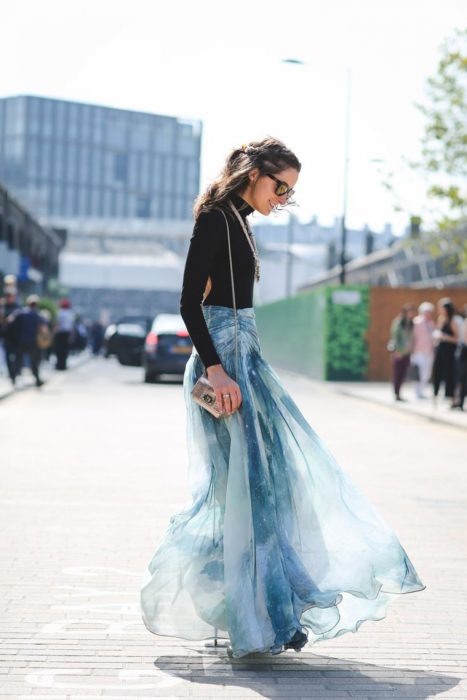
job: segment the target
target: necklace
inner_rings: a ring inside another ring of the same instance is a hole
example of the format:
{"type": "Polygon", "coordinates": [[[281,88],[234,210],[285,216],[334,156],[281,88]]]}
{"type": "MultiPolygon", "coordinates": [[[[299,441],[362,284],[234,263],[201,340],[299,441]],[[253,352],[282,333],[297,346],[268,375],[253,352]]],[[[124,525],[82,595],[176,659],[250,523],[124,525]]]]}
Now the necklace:
{"type": "Polygon", "coordinates": [[[249,226],[248,222],[242,218],[235,206],[230,200],[229,204],[237,219],[238,219],[252,252],[254,260],[255,268],[255,278],[258,283],[260,276],[260,264],[258,252],[256,243],[254,235],[249,226]]]}

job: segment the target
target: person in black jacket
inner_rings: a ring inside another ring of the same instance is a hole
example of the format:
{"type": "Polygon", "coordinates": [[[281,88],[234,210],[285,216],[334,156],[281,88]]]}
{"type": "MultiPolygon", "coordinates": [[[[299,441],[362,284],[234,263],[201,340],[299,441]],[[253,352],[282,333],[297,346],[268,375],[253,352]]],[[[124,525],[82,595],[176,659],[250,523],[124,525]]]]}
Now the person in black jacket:
{"type": "Polygon", "coordinates": [[[445,392],[445,397],[451,399],[453,405],[454,401],[456,360],[456,351],[459,340],[459,335],[458,328],[454,320],[455,312],[455,308],[451,301],[447,299],[442,299],[438,304],[438,309],[439,313],[435,335],[438,344],[436,348],[433,369],[433,380],[434,400],[438,397],[441,384],[444,382],[445,392]]]}
{"type": "Polygon", "coordinates": [[[14,322],[15,313],[20,309],[17,299],[17,291],[15,287],[10,286],[6,286],[5,291],[5,296],[0,308],[0,333],[3,343],[7,368],[9,377],[12,383],[15,384],[16,368],[16,359],[17,345],[16,328],[14,322]]]}
{"type": "Polygon", "coordinates": [[[39,375],[39,368],[41,356],[41,351],[38,345],[37,338],[40,327],[45,324],[45,320],[41,316],[38,309],[39,299],[38,295],[30,295],[27,299],[27,306],[23,309],[16,313],[13,323],[17,340],[17,346],[15,372],[14,380],[21,372],[25,355],[29,356],[31,366],[31,370],[36,382],[38,388],[44,384],[39,375]]]}

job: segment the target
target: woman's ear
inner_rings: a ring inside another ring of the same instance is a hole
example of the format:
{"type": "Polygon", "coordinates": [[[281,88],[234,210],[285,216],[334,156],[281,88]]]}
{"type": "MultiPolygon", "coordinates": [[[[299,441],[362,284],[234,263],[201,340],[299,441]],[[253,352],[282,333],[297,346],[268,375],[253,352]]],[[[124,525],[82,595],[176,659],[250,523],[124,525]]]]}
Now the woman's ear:
{"type": "Polygon", "coordinates": [[[257,168],[253,168],[249,173],[249,177],[250,183],[254,183],[258,179],[259,173],[259,169],[257,168]]]}

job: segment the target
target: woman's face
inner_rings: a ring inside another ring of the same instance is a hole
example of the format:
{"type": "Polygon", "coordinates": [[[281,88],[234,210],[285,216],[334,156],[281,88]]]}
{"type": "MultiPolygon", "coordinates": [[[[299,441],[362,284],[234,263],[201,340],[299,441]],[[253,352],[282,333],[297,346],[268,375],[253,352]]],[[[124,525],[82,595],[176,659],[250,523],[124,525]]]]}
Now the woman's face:
{"type": "Polygon", "coordinates": [[[443,321],[447,320],[448,316],[447,311],[443,306],[440,306],[439,309],[439,316],[442,321],[443,321]]]}
{"type": "Polygon", "coordinates": [[[277,205],[285,205],[289,195],[287,193],[282,195],[275,194],[278,186],[278,181],[285,184],[288,189],[293,189],[298,181],[299,173],[295,168],[289,167],[278,173],[273,174],[274,179],[267,175],[260,175],[259,170],[255,168],[249,175],[250,183],[241,195],[244,200],[257,211],[267,217],[277,205]]]}

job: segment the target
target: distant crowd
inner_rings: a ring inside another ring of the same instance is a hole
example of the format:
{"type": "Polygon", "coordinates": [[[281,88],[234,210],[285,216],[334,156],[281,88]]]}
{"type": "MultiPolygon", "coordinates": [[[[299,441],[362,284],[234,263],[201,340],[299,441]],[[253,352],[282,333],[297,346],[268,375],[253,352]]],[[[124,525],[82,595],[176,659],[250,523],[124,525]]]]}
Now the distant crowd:
{"type": "Polygon", "coordinates": [[[444,396],[449,400],[451,408],[463,410],[467,389],[467,304],[461,313],[457,311],[450,298],[445,297],[439,300],[436,306],[429,302],[424,302],[417,308],[412,304],[405,304],[391,325],[388,349],[392,355],[393,384],[395,399],[399,401],[405,401],[400,392],[404,381],[410,375],[415,381],[417,399],[429,398],[426,392],[430,391],[433,400],[437,400],[441,387],[444,387],[444,396]]]}
{"type": "Polygon", "coordinates": [[[54,360],[55,370],[66,371],[70,353],[81,352],[90,344],[94,354],[99,354],[102,345],[104,328],[97,321],[89,325],[85,324],[80,316],[74,313],[70,300],[65,298],[59,300],[57,313],[53,315],[48,308],[41,307],[41,301],[38,295],[32,294],[27,297],[23,305],[20,300],[14,276],[7,276],[5,280],[3,295],[0,299],[0,351],[11,382],[15,385],[25,366],[29,366],[38,388],[43,385],[40,370],[41,360],[54,360]]]}

